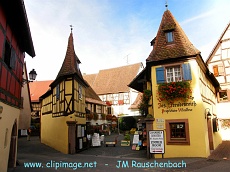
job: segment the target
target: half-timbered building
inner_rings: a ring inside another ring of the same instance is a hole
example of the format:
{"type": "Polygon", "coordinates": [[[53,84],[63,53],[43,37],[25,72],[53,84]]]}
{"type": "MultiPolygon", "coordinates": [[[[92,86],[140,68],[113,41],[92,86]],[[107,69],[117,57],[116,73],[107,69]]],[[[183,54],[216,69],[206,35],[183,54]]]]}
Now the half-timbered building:
{"type": "Polygon", "coordinates": [[[222,134],[223,139],[230,139],[230,135],[229,133],[230,129],[228,125],[230,121],[230,23],[228,23],[228,24],[224,30],[216,44],[210,54],[206,62],[209,68],[209,69],[214,75],[220,84],[221,89],[218,94],[218,101],[217,105],[218,117],[220,121],[221,132],[222,134]]]}
{"type": "Polygon", "coordinates": [[[23,68],[25,53],[34,58],[35,53],[30,31],[30,29],[23,0],[8,0],[6,1],[0,1],[0,139],[0,171],[5,172],[7,171],[7,167],[15,167],[16,163],[17,151],[17,141],[18,125],[21,106],[21,89],[23,82],[23,68]]]}
{"type": "Polygon", "coordinates": [[[190,41],[170,11],[167,8],[164,13],[156,36],[150,44],[154,47],[146,61],[146,67],[128,86],[143,92],[144,96],[151,92],[151,97],[149,102],[144,102],[148,108],[146,122],[147,130],[153,130],[157,134],[148,135],[153,139],[160,137],[162,141],[156,141],[148,142],[148,149],[154,154],[156,158],[162,158],[161,153],[166,157],[206,157],[210,155],[210,151],[215,149],[222,141],[218,130],[216,105],[217,101],[217,93],[219,89],[219,84],[215,77],[208,69],[201,56],[200,52],[190,41]]]}
{"type": "Polygon", "coordinates": [[[121,115],[124,116],[138,116],[140,115],[137,102],[138,103],[137,99],[139,99],[138,93],[139,92],[135,90],[128,87],[128,85],[138,74],[143,68],[143,64],[141,63],[135,63],[137,64],[132,64],[124,66],[113,68],[101,70],[97,74],[93,74],[83,75],[84,78],[91,86],[99,96],[101,100],[107,104],[107,114],[111,114],[117,116],[121,115]]]}
{"type": "Polygon", "coordinates": [[[88,85],[83,78],[79,67],[80,61],[75,53],[73,39],[72,29],[69,37],[67,49],[65,58],[61,68],[56,78],[50,85],[50,89],[44,94],[40,97],[42,102],[41,117],[41,142],[60,151],[64,153],[68,153],[72,154],[84,149],[87,145],[86,132],[86,114],[85,110],[86,106],[85,99],[85,91],[88,85]]]}

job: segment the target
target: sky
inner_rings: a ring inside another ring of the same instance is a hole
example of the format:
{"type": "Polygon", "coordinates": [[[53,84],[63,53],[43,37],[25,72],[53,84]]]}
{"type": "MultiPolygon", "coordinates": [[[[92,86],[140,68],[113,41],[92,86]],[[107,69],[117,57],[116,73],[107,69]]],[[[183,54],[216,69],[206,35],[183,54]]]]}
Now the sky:
{"type": "MultiPolygon", "coordinates": [[[[73,25],[73,33],[75,53],[81,61],[80,68],[82,74],[90,74],[97,73],[101,70],[142,62],[144,66],[147,58],[151,51],[150,41],[156,36],[163,14],[166,9],[165,4],[166,0],[42,0],[38,1],[34,0],[24,0],[25,5],[36,56],[32,59],[27,53],[25,58],[28,74],[33,68],[38,73],[36,81],[49,80],[54,80],[59,72],[65,57],[69,35],[71,30],[69,25],[73,25]]],[[[202,59],[206,60],[226,27],[230,20],[230,0],[168,0],[168,8],[176,19],[190,40],[201,53],[202,59]]]]}

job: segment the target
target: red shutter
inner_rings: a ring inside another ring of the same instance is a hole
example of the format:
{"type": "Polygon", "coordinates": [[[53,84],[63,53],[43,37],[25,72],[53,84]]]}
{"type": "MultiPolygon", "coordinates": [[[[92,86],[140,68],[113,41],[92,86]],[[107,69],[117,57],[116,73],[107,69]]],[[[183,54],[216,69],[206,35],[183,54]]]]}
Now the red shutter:
{"type": "Polygon", "coordinates": [[[213,66],[213,72],[215,77],[217,77],[219,74],[218,69],[218,65],[214,65],[216,66],[213,66]]]}

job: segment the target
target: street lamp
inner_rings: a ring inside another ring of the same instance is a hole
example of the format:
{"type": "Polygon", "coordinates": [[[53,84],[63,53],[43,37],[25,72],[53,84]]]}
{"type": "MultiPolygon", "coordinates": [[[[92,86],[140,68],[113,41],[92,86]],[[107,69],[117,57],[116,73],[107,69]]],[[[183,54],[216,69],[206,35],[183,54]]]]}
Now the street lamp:
{"type": "Polygon", "coordinates": [[[23,83],[23,85],[27,83],[32,82],[36,79],[37,74],[35,70],[36,69],[32,69],[29,73],[29,80],[23,78],[22,85],[23,83]]]}

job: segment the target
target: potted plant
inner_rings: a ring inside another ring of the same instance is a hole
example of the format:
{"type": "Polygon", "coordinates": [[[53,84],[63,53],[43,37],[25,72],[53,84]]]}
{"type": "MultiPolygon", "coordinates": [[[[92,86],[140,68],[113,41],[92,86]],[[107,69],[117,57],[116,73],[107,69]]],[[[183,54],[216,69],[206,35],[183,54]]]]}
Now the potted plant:
{"type": "Polygon", "coordinates": [[[106,114],[102,113],[101,115],[101,119],[104,120],[106,119],[106,114]]]}
{"type": "Polygon", "coordinates": [[[121,146],[130,146],[130,134],[126,133],[124,137],[124,140],[121,141],[121,146]]]}
{"type": "Polygon", "coordinates": [[[94,113],[94,117],[93,118],[94,120],[98,120],[99,115],[96,113],[94,113]]]}

